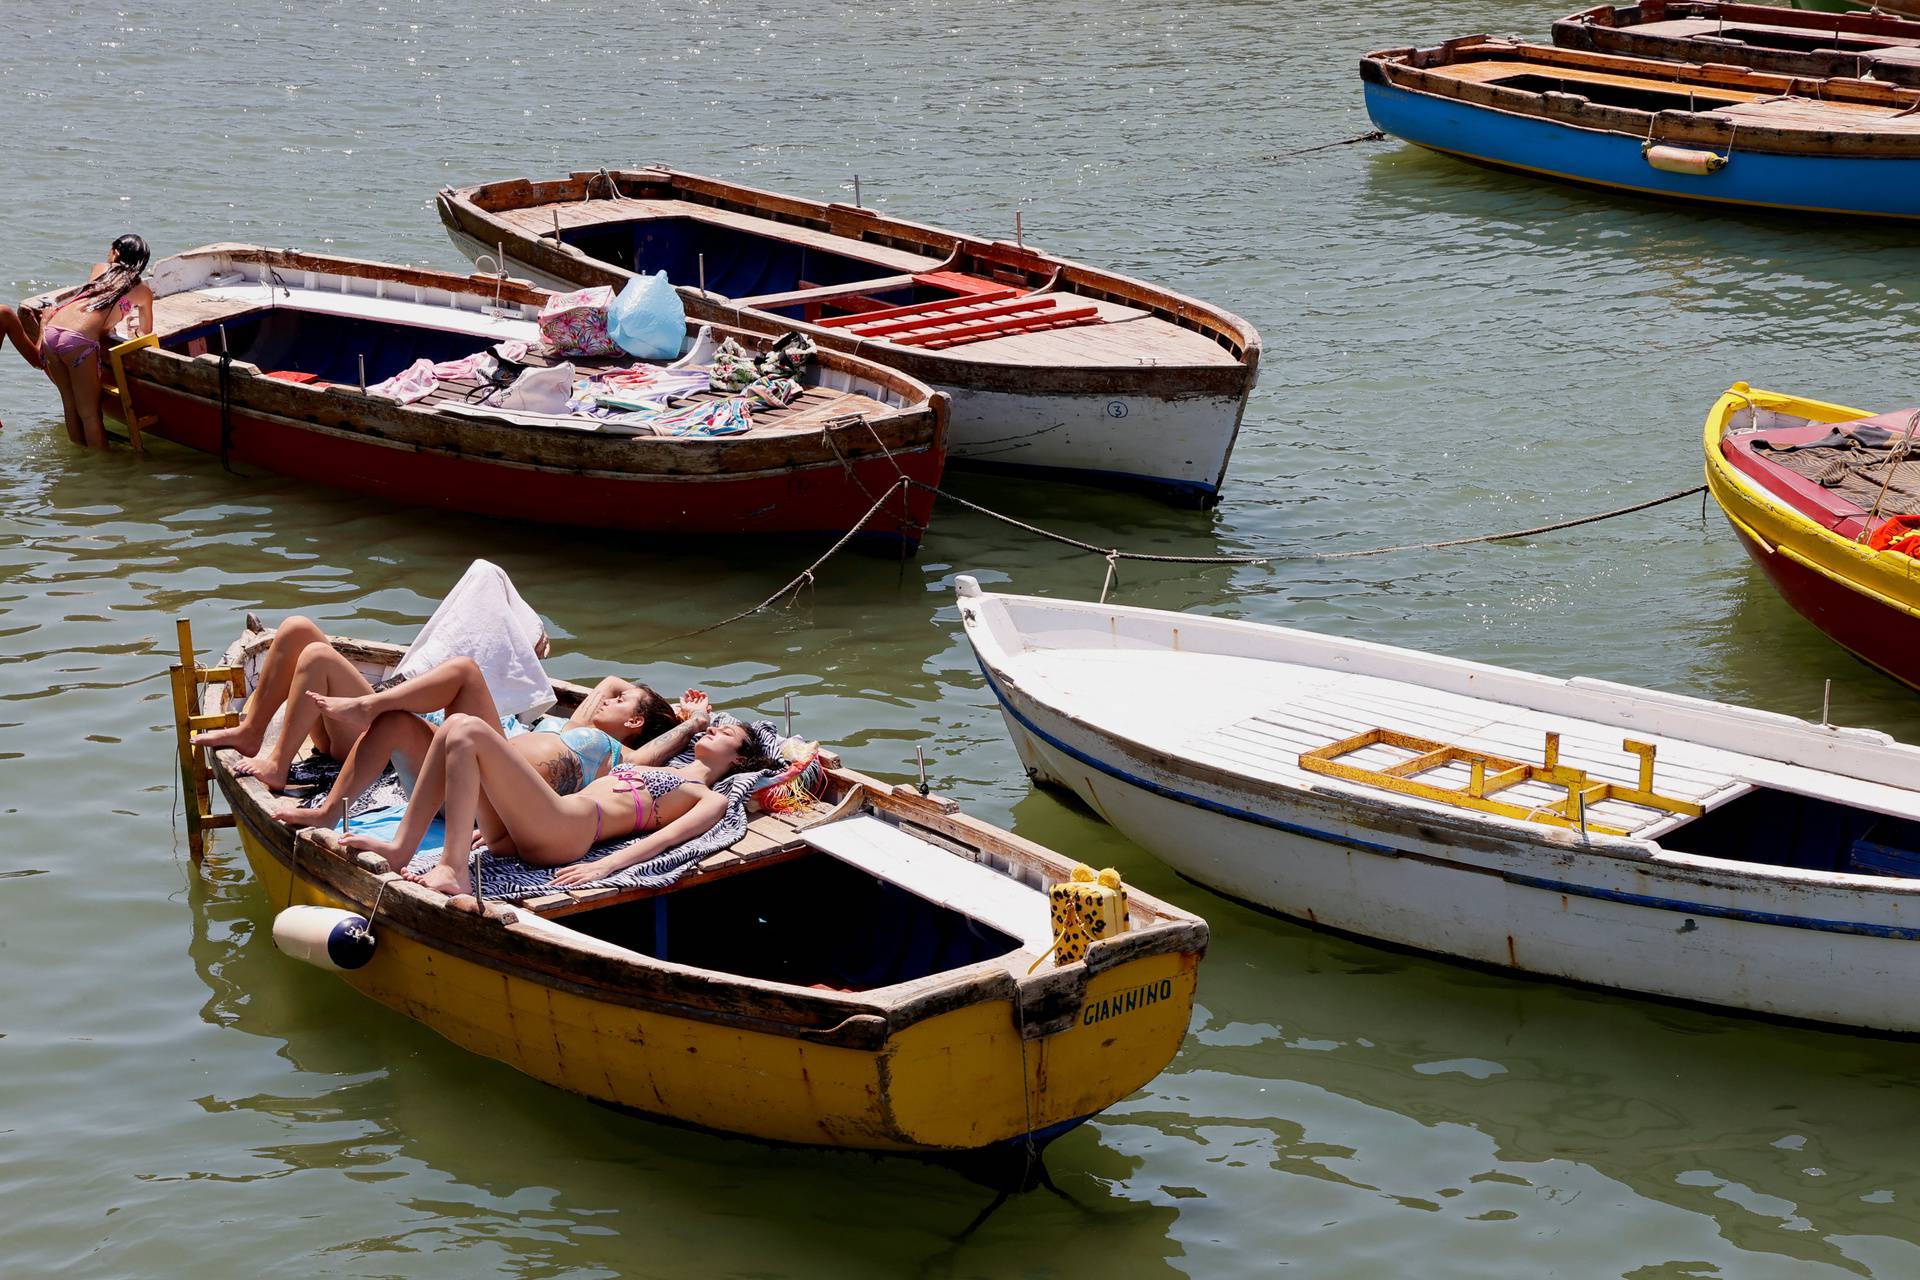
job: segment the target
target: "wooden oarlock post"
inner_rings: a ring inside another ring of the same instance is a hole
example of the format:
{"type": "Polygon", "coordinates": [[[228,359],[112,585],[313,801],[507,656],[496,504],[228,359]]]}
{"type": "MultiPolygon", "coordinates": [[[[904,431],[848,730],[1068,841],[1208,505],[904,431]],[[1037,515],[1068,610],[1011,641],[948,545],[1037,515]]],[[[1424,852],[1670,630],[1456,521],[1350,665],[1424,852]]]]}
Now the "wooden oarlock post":
{"type": "Polygon", "coordinates": [[[192,736],[198,732],[237,725],[239,717],[234,711],[209,716],[197,713],[201,686],[224,681],[229,687],[230,699],[237,700],[243,691],[243,670],[239,667],[201,667],[196,660],[189,621],[182,619],[176,623],[180,662],[170,668],[176,727],[177,748],[184,792],[190,854],[197,863],[209,847],[211,830],[235,825],[233,815],[212,813],[211,776],[206,749],[192,746],[192,736]]]}

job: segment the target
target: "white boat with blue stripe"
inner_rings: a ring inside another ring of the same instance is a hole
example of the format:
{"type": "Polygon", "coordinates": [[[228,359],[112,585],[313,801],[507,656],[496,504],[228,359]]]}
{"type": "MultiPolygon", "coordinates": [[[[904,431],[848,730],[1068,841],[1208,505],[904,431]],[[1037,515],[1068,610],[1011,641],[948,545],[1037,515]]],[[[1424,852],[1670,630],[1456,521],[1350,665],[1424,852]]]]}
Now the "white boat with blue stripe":
{"type": "Polygon", "coordinates": [[[1066,787],[1127,836],[1191,879],[1246,902],[1323,927],[1483,965],[1736,1010],[1887,1033],[1920,1034],[1920,750],[1881,734],[1584,678],[1560,679],[1292,629],[1154,610],[986,593],[964,575],[958,584],[963,625],[1031,777],[1066,787]]]}

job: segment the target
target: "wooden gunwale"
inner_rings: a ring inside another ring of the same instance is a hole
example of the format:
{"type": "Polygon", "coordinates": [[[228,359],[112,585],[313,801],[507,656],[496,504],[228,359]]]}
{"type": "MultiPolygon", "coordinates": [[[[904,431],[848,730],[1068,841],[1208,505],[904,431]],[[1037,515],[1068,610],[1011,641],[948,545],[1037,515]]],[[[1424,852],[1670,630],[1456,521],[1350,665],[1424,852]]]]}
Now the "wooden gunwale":
{"type": "MultiPolygon", "coordinates": [[[[611,173],[619,196],[695,203],[769,219],[940,260],[947,270],[964,265],[983,276],[1036,289],[1051,288],[1136,309],[1209,338],[1237,360],[1232,365],[1052,366],[1004,363],[855,340],[833,330],[798,322],[682,287],[689,314],[732,322],[759,331],[801,327],[823,346],[866,351],[926,382],[997,390],[1110,391],[1114,394],[1242,395],[1256,372],[1261,340],[1251,325],[1231,312],[1158,286],[1005,242],[982,240],[844,205],[808,201],[659,167],[611,173]]],[[[535,183],[523,178],[441,190],[436,203],[447,227],[481,244],[505,243],[511,255],[545,274],[584,284],[621,284],[631,274],[554,242],[550,234],[534,234],[501,214],[562,201],[587,204],[590,187],[604,197],[607,183],[599,172],[578,172],[563,180],[535,183]]]]}
{"type": "Polygon", "coordinates": [[[1874,551],[1864,540],[1830,529],[1779,492],[1737,467],[1720,448],[1730,430],[1735,402],[1809,410],[1809,421],[1843,423],[1874,416],[1858,409],[1748,388],[1725,394],[1709,414],[1705,439],[1705,470],[1710,492],[1729,520],[1772,553],[1785,555],[1828,582],[1897,615],[1920,620],[1920,562],[1893,552],[1874,551]],[[1752,526],[1757,510],[1811,541],[1817,555],[1766,536],[1752,526]],[[1912,598],[1902,599],[1888,591],[1904,581],[1912,598]],[[1891,563],[1902,571],[1896,575],[1885,571],[1891,563]],[[1880,578],[1879,587],[1868,579],[1880,578]]]}
{"type": "MultiPolygon", "coordinates": [[[[615,436],[441,412],[431,405],[404,405],[345,386],[318,387],[264,378],[255,366],[237,361],[230,365],[229,402],[234,408],[310,431],[391,446],[481,459],[495,465],[609,477],[732,480],[812,468],[842,468],[843,462],[944,448],[945,397],[889,368],[835,352],[821,352],[822,366],[871,382],[906,401],[883,412],[808,425],[806,430],[776,431],[710,439],[615,436]]],[[[405,267],[248,246],[218,245],[183,253],[179,258],[221,257],[283,269],[387,281],[492,300],[497,289],[503,301],[536,305],[547,295],[529,285],[482,275],[463,277],[405,267]]],[[[162,386],[216,406],[220,400],[220,357],[210,354],[191,356],[151,347],[127,355],[126,368],[135,385],[162,386]]],[[[717,325],[717,333],[757,342],[763,335],[717,325]]]]}
{"type": "Polygon", "coordinates": [[[1360,66],[1368,82],[1577,128],[1657,142],[1791,156],[1908,159],[1920,157],[1920,117],[1910,116],[1888,128],[1894,113],[1920,105],[1920,90],[1845,78],[1814,80],[1716,64],[1674,63],[1474,37],[1427,49],[1395,49],[1368,54],[1360,66]],[[1539,93],[1479,82],[1472,75],[1508,74],[1569,72],[1604,83],[1635,84],[1670,92],[1694,88],[1737,100],[1737,117],[1720,111],[1646,110],[1594,103],[1570,93],[1539,93]],[[1753,118],[1754,104],[1817,92],[1826,111],[1819,124],[1787,121],[1771,123],[1753,118]],[[1858,116],[1847,128],[1831,127],[1843,113],[1858,116]]]}
{"type": "Polygon", "coordinates": [[[1873,77],[1884,82],[1911,87],[1920,86],[1920,25],[1906,19],[1874,14],[1822,14],[1713,0],[1650,1],[1624,10],[1605,5],[1555,21],[1550,32],[1557,47],[1661,60],[1731,63],[1780,74],[1820,77],[1873,77]],[[1809,42],[1821,39],[1856,46],[1793,48],[1793,41],[1809,42]],[[1710,30],[1676,30],[1691,18],[1710,30]],[[1758,39],[1731,38],[1749,32],[1758,39]]]}
{"type": "MultiPolygon", "coordinates": [[[[857,995],[825,992],[655,960],[581,935],[563,941],[518,921],[521,909],[489,904],[484,917],[452,910],[443,899],[389,872],[372,872],[349,858],[325,830],[293,830],[273,820],[265,807],[272,796],[258,780],[231,772],[232,751],[215,752],[214,775],[239,825],[299,882],[333,895],[365,915],[380,901],[374,930],[395,929],[423,944],[506,974],[597,1000],[841,1047],[877,1052],[892,1034],[957,1008],[1000,999],[1017,1000],[1030,1038],[1064,1029],[1094,973],[1144,955],[1204,952],[1209,937],[1205,922],[1144,893],[1130,892],[1136,925],[1128,934],[1091,944],[1086,961],[1029,974],[1004,957],[857,995]]],[[[1073,864],[1057,854],[964,815],[948,802],[837,767],[829,774],[842,800],[857,793],[857,808],[870,807],[912,818],[1052,879],[1066,880],[1073,864]]],[[[405,652],[402,646],[329,637],[336,650],[358,663],[389,669],[405,652]]],[[[272,632],[245,634],[227,650],[226,663],[237,667],[271,643],[272,632]]],[[[231,697],[225,684],[202,689],[199,705],[202,714],[225,714],[231,697]]],[[[555,681],[562,708],[576,705],[586,689],[555,681]]]]}

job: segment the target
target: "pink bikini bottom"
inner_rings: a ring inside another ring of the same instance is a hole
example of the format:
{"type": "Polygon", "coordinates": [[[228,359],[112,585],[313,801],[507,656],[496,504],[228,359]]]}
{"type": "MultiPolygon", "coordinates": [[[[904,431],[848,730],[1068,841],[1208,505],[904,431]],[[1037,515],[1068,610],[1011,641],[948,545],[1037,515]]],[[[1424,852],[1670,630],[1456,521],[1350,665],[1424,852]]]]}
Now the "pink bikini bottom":
{"type": "Polygon", "coordinates": [[[50,356],[57,358],[70,369],[77,369],[85,361],[91,360],[97,364],[101,353],[101,346],[98,341],[74,331],[54,326],[48,326],[43,329],[41,341],[41,353],[43,361],[50,356]]]}

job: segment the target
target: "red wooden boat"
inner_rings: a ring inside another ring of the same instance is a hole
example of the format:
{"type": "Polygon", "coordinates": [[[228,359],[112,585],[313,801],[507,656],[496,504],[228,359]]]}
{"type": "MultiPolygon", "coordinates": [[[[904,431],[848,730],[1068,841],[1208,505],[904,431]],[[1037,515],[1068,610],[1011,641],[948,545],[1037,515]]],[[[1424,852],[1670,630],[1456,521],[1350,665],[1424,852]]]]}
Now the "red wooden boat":
{"type": "Polygon", "coordinates": [[[1920,452],[1920,409],[1873,415],[1859,409],[1758,390],[1738,382],[1716,404],[1705,425],[1706,482],[1750,555],[1796,611],[1854,654],[1912,686],[1920,687],[1920,452]]]}
{"type": "MultiPolygon", "coordinates": [[[[640,415],[621,421],[487,407],[484,378],[451,376],[412,404],[365,390],[424,360],[450,363],[506,343],[529,343],[528,365],[556,362],[540,354],[537,315],[549,294],[522,282],[485,275],[468,276],[244,245],[214,245],[160,261],[149,275],[156,301],[154,336],[113,352],[121,403],[108,406],[137,443],[143,431],[250,466],[398,502],[518,520],[676,535],[842,535],[860,524],[863,537],[914,547],[930,516],[933,494],[900,481],[939,484],[946,448],[946,400],[909,376],[850,355],[822,350],[802,375],[799,397],[779,408],[754,405],[747,428],[727,435],[663,434],[640,415]]],[[[581,376],[641,364],[626,358],[570,361],[581,376]]],[[[714,325],[714,334],[761,352],[772,339],[714,325]]],[[[703,389],[676,404],[716,404],[729,398],[703,389]]]]}

